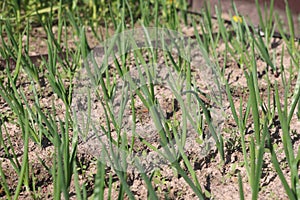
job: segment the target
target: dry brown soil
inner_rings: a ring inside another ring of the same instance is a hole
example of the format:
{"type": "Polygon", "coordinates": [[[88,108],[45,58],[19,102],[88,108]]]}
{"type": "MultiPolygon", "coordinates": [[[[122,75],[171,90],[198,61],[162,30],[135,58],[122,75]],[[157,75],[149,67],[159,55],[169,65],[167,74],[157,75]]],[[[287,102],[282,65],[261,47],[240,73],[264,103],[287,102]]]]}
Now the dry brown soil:
{"type": "MultiPolygon", "coordinates": [[[[226,120],[222,131],[225,141],[226,158],[225,163],[220,163],[219,155],[214,147],[204,156],[199,156],[199,146],[195,145],[191,146],[188,152],[188,156],[192,163],[198,179],[204,190],[208,191],[213,199],[239,199],[238,179],[237,176],[239,172],[242,177],[244,185],[244,192],[247,200],[251,198],[251,191],[245,169],[239,138],[240,134],[233,120],[231,112],[229,108],[225,110],[226,116],[226,120]]],[[[50,174],[40,162],[38,157],[48,166],[52,166],[53,153],[54,147],[45,139],[42,148],[30,141],[29,151],[30,173],[34,174],[37,189],[41,199],[52,199],[53,181],[50,174]]],[[[154,177],[154,186],[157,191],[160,198],[179,199],[197,199],[182,177],[175,175],[173,169],[167,165],[160,165],[161,174],[154,177]]],[[[261,182],[260,199],[287,199],[285,192],[270,160],[270,155],[266,153],[264,160],[261,182]]],[[[241,98],[245,109],[245,101],[249,98],[247,85],[243,70],[234,58],[230,58],[225,67],[225,73],[232,91],[235,105],[238,109],[241,98]]],[[[15,117],[2,98],[0,98],[0,111],[8,119],[5,123],[7,130],[2,126],[4,141],[8,143],[8,133],[12,143],[18,160],[22,161],[23,147],[23,142],[20,135],[21,131],[16,122],[15,117]]],[[[86,150],[87,146],[83,143],[78,146],[77,158],[78,162],[85,166],[83,170],[79,172],[80,183],[86,183],[88,190],[88,194],[91,194],[96,171],[96,160],[93,154],[86,150]]],[[[63,104],[51,90],[49,83],[45,82],[42,87],[37,84],[38,91],[42,107],[49,110],[53,100],[57,108],[57,118],[64,119],[64,110],[63,104]]],[[[276,116],[269,130],[273,139],[273,143],[278,145],[278,158],[285,176],[289,177],[289,170],[284,156],[281,136],[282,133],[279,121],[276,116]]],[[[40,28],[36,28],[31,31],[31,39],[30,43],[31,47],[30,55],[47,54],[47,44],[46,36],[40,28]]],[[[132,172],[128,172],[128,181],[131,189],[137,199],[146,199],[147,195],[146,187],[140,176],[136,173],[132,172]]],[[[18,177],[12,167],[8,158],[1,146],[0,153],[1,164],[12,192],[16,186],[18,177]]],[[[266,65],[257,54],[256,59],[258,70],[258,80],[261,97],[266,99],[266,90],[267,84],[265,71],[266,65]]],[[[295,151],[299,148],[300,121],[295,117],[293,117],[291,125],[291,132],[295,151]]],[[[117,198],[119,183],[114,172],[109,168],[107,168],[107,176],[112,173],[113,177],[113,199],[117,198]]],[[[279,45],[275,48],[268,47],[271,51],[275,51],[276,58],[276,62],[280,64],[281,51],[285,46],[282,40],[276,41],[279,45]]],[[[289,77],[290,56],[285,52],[283,63],[287,78],[289,77]]],[[[91,47],[96,46],[97,42],[91,31],[88,30],[87,35],[88,40],[91,47]]],[[[277,80],[280,84],[281,76],[275,73],[268,72],[273,85],[277,80]]],[[[251,116],[248,123],[247,136],[247,140],[253,132],[251,116]]],[[[26,76],[23,73],[18,84],[22,85],[26,94],[26,89],[29,85],[21,81],[26,80],[26,76]]],[[[32,199],[23,187],[20,199],[32,199]]],[[[71,198],[76,200],[74,185],[72,181],[71,188],[71,198]]],[[[182,28],[187,35],[191,34],[192,28],[186,26],[182,28]]],[[[221,41],[217,52],[223,53],[224,45],[221,41]]],[[[285,85],[279,84],[280,93],[282,96],[285,89],[285,85]]],[[[219,59],[214,61],[222,64],[224,60],[221,53],[219,59]]],[[[291,80],[293,88],[297,79],[294,75],[291,80]]],[[[142,152],[146,147],[142,145],[137,146],[142,152]]],[[[5,199],[3,190],[0,190],[0,194],[1,198],[5,199]]],[[[27,97],[33,101],[32,94],[27,93],[27,97]]],[[[70,48],[74,47],[72,39],[69,44],[70,48]]],[[[168,94],[167,90],[160,93],[168,94]]],[[[0,71],[0,75],[4,74],[4,71],[0,71]]]]}

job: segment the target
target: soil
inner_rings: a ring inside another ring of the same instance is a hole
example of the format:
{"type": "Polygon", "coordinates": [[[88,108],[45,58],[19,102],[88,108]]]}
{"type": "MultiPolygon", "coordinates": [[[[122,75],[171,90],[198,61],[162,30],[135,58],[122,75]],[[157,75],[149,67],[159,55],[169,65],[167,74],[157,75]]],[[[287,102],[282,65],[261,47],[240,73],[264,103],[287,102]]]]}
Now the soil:
{"type": "MultiPolygon", "coordinates": [[[[251,199],[251,190],[243,162],[243,156],[239,139],[240,134],[236,126],[227,103],[225,101],[223,111],[225,115],[221,132],[225,141],[225,152],[226,158],[224,163],[220,163],[220,158],[209,134],[204,140],[204,144],[199,144],[198,135],[191,133],[187,139],[186,153],[193,166],[202,189],[214,199],[239,199],[238,175],[240,172],[244,185],[244,191],[246,199],[251,199]]],[[[38,199],[52,199],[53,183],[50,172],[44,166],[52,167],[54,146],[45,138],[40,146],[30,140],[29,151],[30,173],[34,174],[35,180],[29,180],[35,183],[36,187],[29,190],[37,190],[38,199]]],[[[144,164],[151,167],[147,173],[151,172],[155,167],[159,168],[160,173],[156,173],[153,178],[154,186],[161,199],[198,199],[182,178],[165,162],[144,164]]],[[[96,161],[99,154],[97,143],[91,137],[86,140],[82,137],[78,146],[77,159],[78,165],[85,166],[79,172],[79,182],[86,184],[90,196],[92,192],[97,166],[96,161]],[[91,147],[93,143],[96,147],[91,147]]],[[[22,162],[23,146],[21,131],[11,110],[2,98],[0,98],[0,108],[3,118],[1,129],[5,143],[11,142],[18,162],[22,162]]],[[[270,160],[270,155],[266,152],[264,160],[259,199],[288,199],[280,180],[270,160]]],[[[238,65],[235,59],[231,57],[224,68],[225,76],[228,80],[236,108],[240,106],[240,99],[243,99],[243,108],[247,107],[246,102],[249,97],[243,67],[238,65]]],[[[51,90],[48,81],[42,84],[36,83],[37,92],[43,109],[51,111],[53,101],[57,111],[57,119],[64,119],[65,110],[62,102],[51,90]]],[[[172,112],[171,118],[175,116],[179,119],[182,114],[180,108],[175,108],[175,98],[168,88],[158,84],[154,89],[162,110],[161,114],[165,116],[172,112]]],[[[269,130],[274,144],[277,144],[279,162],[286,177],[290,176],[283,150],[281,138],[282,133],[278,118],[275,116],[269,130]]],[[[2,146],[0,152],[0,158],[2,167],[11,191],[16,187],[18,177],[9,160],[13,154],[12,149],[8,149],[7,155],[2,146]]],[[[47,54],[47,40],[41,28],[34,28],[31,32],[30,39],[30,55],[47,54]]],[[[153,135],[153,125],[148,109],[144,107],[135,95],[136,100],[135,104],[138,115],[136,131],[150,131],[146,135],[153,135]]],[[[136,170],[127,171],[129,185],[137,199],[147,199],[147,187],[136,170]]],[[[256,57],[258,80],[261,98],[266,98],[267,81],[265,71],[266,65],[257,53],[256,57]]],[[[298,151],[300,139],[300,122],[294,114],[291,125],[292,140],[294,145],[294,152],[298,151]]],[[[290,74],[289,68],[291,59],[286,52],[283,56],[283,65],[286,77],[291,79],[290,93],[294,88],[297,79],[294,74],[290,74]]],[[[28,93],[30,85],[22,72],[18,84],[22,87],[30,103],[34,102],[33,94],[28,93]]],[[[276,62],[280,64],[282,48],[286,48],[282,40],[276,40],[277,47],[268,47],[271,52],[275,52],[276,62]]],[[[268,72],[272,86],[277,80],[279,89],[282,98],[286,87],[281,84],[281,74],[268,72]]],[[[113,170],[108,166],[106,170],[108,176],[113,175],[113,193],[112,199],[117,199],[119,183],[113,170]]],[[[157,155],[152,155],[150,149],[137,139],[134,148],[135,153],[147,152],[147,156],[154,156],[157,160],[157,155]]],[[[197,65],[191,65],[196,85],[201,86],[203,90],[210,91],[204,86],[206,82],[202,77],[197,76],[197,65]]],[[[218,62],[223,66],[224,62],[223,55],[224,45],[221,41],[216,51],[220,54],[219,59],[212,62],[218,62]]],[[[98,43],[90,30],[87,30],[87,38],[90,46],[95,47],[98,43]]],[[[253,123],[250,116],[247,128],[247,143],[253,131],[253,123]]],[[[31,195],[27,193],[25,188],[22,188],[20,199],[32,199],[31,195]]],[[[128,120],[125,126],[131,127],[130,120],[132,114],[129,108],[124,115],[128,120]]],[[[157,135],[150,138],[153,145],[159,149],[159,139],[157,135]]],[[[70,193],[71,199],[76,199],[74,184],[72,179],[70,193]]],[[[187,35],[191,34],[191,27],[182,25],[182,29],[187,35]]],[[[69,48],[75,48],[76,37],[69,41],[69,48]]],[[[134,68],[135,61],[133,57],[128,65],[134,68]]],[[[5,199],[3,188],[0,188],[0,196],[5,199]]],[[[163,69],[167,64],[159,61],[163,69]]],[[[112,62],[110,70],[116,70],[112,62]]],[[[71,84],[65,81],[66,87],[71,84]]],[[[146,157],[146,161],[154,157],[146,157]]],[[[2,77],[5,71],[0,71],[2,77]]],[[[163,56],[161,51],[158,56],[163,56]]],[[[4,78],[4,84],[8,79],[4,78]]],[[[95,113],[101,113],[98,109],[95,113]]],[[[69,30],[68,35],[72,35],[69,30]]],[[[106,188],[106,196],[108,191],[106,188]]]]}
{"type": "MultiPolygon", "coordinates": [[[[230,16],[237,15],[243,16],[249,22],[253,23],[254,27],[259,25],[261,28],[260,16],[256,9],[255,0],[233,0],[236,7],[236,11],[233,9],[231,0],[223,0],[219,2],[218,0],[209,0],[212,14],[215,15],[216,13],[216,8],[223,11],[222,13],[224,18],[230,19],[229,15],[230,16]]],[[[277,24],[276,16],[278,15],[278,19],[282,21],[281,25],[285,30],[285,32],[289,33],[288,20],[287,16],[286,11],[285,1],[281,0],[276,0],[278,1],[274,1],[274,8],[273,15],[270,19],[272,20],[273,24],[277,24]]],[[[300,8],[299,3],[295,0],[289,0],[288,3],[291,10],[294,27],[294,31],[296,36],[300,36],[300,31],[299,20],[298,16],[300,13],[300,8]]],[[[259,0],[260,7],[261,11],[261,15],[264,19],[264,23],[266,23],[266,19],[269,19],[269,15],[270,1],[268,0],[259,0]],[[268,18],[264,17],[267,16],[268,18]]],[[[204,4],[205,0],[190,0],[191,10],[198,12],[202,9],[204,4]]],[[[278,29],[275,25],[275,30],[279,30],[278,29]]]]}

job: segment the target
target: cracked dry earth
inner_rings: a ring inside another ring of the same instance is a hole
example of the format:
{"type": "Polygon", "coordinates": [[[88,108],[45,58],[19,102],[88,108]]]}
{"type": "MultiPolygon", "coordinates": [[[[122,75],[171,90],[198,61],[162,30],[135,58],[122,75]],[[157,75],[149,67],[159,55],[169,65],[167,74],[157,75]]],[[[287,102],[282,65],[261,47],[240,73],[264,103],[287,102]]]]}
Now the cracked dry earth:
{"type": "MultiPolygon", "coordinates": [[[[224,96],[223,118],[221,132],[225,141],[225,152],[226,158],[225,163],[219,163],[220,159],[210,135],[207,131],[203,143],[199,142],[203,138],[191,131],[187,139],[189,145],[185,146],[185,151],[195,171],[202,189],[210,193],[212,199],[239,199],[237,174],[241,174],[243,180],[246,199],[251,199],[251,193],[245,169],[238,130],[224,96]]],[[[137,139],[133,147],[135,155],[146,156],[145,161],[151,159],[156,161],[152,163],[143,163],[147,168],[149,174],[155,167],[160,169],[153,178],[153,184],[158,194],[161,199],[198,199],[182,178],[163,160],[157,155],[152,155],[151,150],[143,143],[137,139]]],[[[36,189],[40,195],[40,199],[52,199],[53,184],[50,172],[46,170],[40,160],[47,166],[52,166],[54,147],[44,138],[41,147],[30,141],[29,150],[30,173],[33,173],[36,179],[36,189]]],[[[219,59],[212,62],[219,62],[224,68],[225,76],[228,80],[236,108],[238,108],[242,99],[245,110],[246,102],[249,97],[247,85],[242,66],[237,65],[236,58],[230,58],[224,67],[223,43],[218,44],[219,59]]],[[[82,137],[78,147],[77,160],[85,169],[79,171],[80,184],[87,184],[88,194],[91,194],[97,166],[95,161],[99,155],[99,142],[95,141],[91,135],[87,135],[86,139],[82,137]]],[[[264,159],[263,170],[261,181],[260,199],[288,199],[270,160],[270,155],[266,153],[264,159]]],[[[22,161],[23,145],[20,129],[11,110],[2,98],[0,98],[0,109],[4,116],[2,133],[6,144],[9,136],[18,160],[22,161]]],[[[177,118],[179,122],[183,111],[170,89],[162,84],[158,84],[154,87],[161,110],[160,114],[164,117],[171,119],[177,118]]],[[[160,148],[158,135],[155,133],[149,112],[142,104],[135,94],[133,94],[137,116],[136,121],[136,131],[150,141],[156,148],[160,148]]],[[[57,118],[64,119],[64,105],[53,92],[47,80],[42,87],[37,82],[36,84],[39,99],[44,110],[51,110],[53,102],[57,111],[57,118]]],[[[268,72],[270,80],[266,80],[266,65],[257,53],[256,58],[258,70],[258,81],[261,98],[266,99],[268,81],[274,86],[276,80],[281,83],[281,76],[276,73],[268,72]]],[[[278,145],[278,159],[285,176],[289,177],[290,173],[284,155],[281,137],[282,132],[276,115],[269,129],[274,144],[278,145]]],[[[127,172],[130,188],[137,199],[147,199],[147,187],[135,169],[131,168],[127,172]]],[[[10,163],[9,158],[1,146],[0,157],[2,166],[11,190],[15,189],[17,182],[17,176],[10,163]]],[[[295,153],[298,149],[299,145],[300,122],[294,115],[291,125],[291,132],[295,153]]],[[[291,57],[285,52],[283,63],[286,77],[291,79],[292,86],[289,92],[293,91],[297,77],[289,69],[291,57]]],[[[191,67],[194,84],[205,91],[206,87],[204,78],[199,76],[197,65],[192,63],[191,67]]],[[[18,81],[18,85],[23,88],[30,103],[34,103],[34,98],[29,89],[29,84],[23,72],[18,81]]],[[[38,34],[35,40],[31,44],[39,50],[31,50],[38,54],[42,52],[47,53],[46,40],[38,34]]],[[[132,117],[131,107],[124,112],[124,129],[131,133],[131,126],[130,122],[132,117]]],[[[280,63],[281,51],[285,47],[282,41],[278,41],[277,47],[269,50],[274,53],[277,63],[280,63]]],[[[113,190],[118,191],[119,183],[116,175],[109,165],[106,170],[107,176],[112,175],[113,179],[113,190]]],[[[101,100],[95,101],[95,109],[99,109],[95,113],[99,119],[99,123],[105,124],[101,111],[101,100]]],[[[248,121],[246,140],[253,132],[253,125],[251,115],[248,121]]],[[[136,63],[131,53],[131,60],[127,61],[129,68],[133,70],[136,63]]],[[[92,34],[88,32],[88,39],[90,44],[97,44],[92,34]]],[[[186,35],[190,35],[192,28],[186,26],[181,28],[186,35]]],[[[159,58],[158,64],[163,70],[168,63],[159,58]]],[[[32,197],[23,190],[20,197],[26,200],[32,197]]],[[[72,181],[71,186],[71,198],[76,199],[74,186],[72,181]]],[[[278,84],[281,96],[286,89],[284,85],[278,84]]],[[[114,72],[115,68],[112,62],[108,71],[114,72]]],[[[117,192],[113,192],[112,200],[117,198],[117,192]]],[[[6,198],[2,189],[0,193],[1,198],[6,198]]],[[[67,87],[71,84],[65,79],[65,86],[67,87]]],[[[159,52],[159,56],[164,57],[163,52],[159,52]]],[[[6,72],[0,71],[1,77],[6,72]]],[[[122,88],[120,83],[117,89],[122,88]]],[[[181,163],[182,167],[186,170],[185,166],[181,163]]],[[[164,73],[159,73],[162,78],[164,73]]],[[[132,70],[133,76],[137,76],[132,70]]],[[[72,130],[69,135],[72,136],[72,130]]],[[[3,78],[6,83],[7,79],[3,78]]]]}

